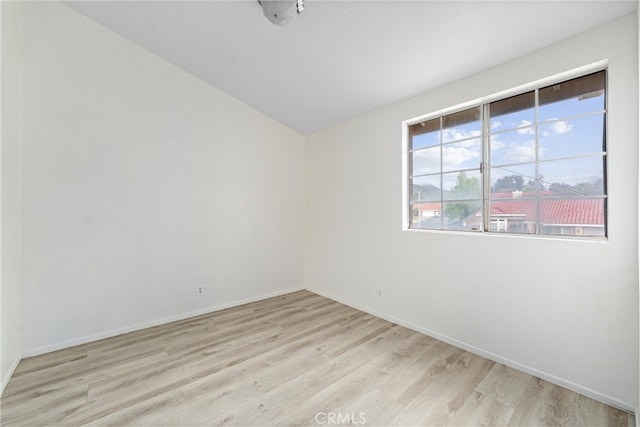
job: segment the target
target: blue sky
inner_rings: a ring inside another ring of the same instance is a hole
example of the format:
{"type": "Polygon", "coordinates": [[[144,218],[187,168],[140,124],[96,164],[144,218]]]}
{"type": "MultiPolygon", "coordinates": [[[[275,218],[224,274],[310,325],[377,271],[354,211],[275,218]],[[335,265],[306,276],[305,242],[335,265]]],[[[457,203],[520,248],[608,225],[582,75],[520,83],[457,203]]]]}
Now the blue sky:
{"type": "MultiPolygon", "coordinates": [[[[541,106],[538,111],[540,117],[538,154],[541,161],[598,153],[602,151],[604,114],[595,114],[574,118],[578,115],[602,111],[604,107],[604,94],[586,99],[572,98],[541,106]]],[[[518,164],[535,160],[535,112],[532,108],[492,118],[490,144],[491,160],[491,184],[501,177],[515,173],[523,175],[526,182],[535,176],[534,164],[518,164]]],[[[481,135],[481,122],[477,121],[460,126],[444,129],[442,133],[444,142],[460,141],[443,146],[443,172],[465,169],[477,169],[482,158],[481,135]]],[[[603,177],[603,165],[602,156],[596,156],[561,160],[545,161],[538,163],[546,184],[556,182],[574,185],[581,182],[593,182],[603,177]]],[[[413,174],[440,173],[441,154],[439,144],[440,132],[432,132],[413,137],[413,149],[434,146],[413,153],[413,174]]],[[[449,189],[454,185],[458,172],[443,175],[444,189],[449,189]]],[[[415,178],[416,185],[428,183],[439,187],[439,177],[415,178]]],[[[467,175],[476,173],[469,171],[467,175]]]]}

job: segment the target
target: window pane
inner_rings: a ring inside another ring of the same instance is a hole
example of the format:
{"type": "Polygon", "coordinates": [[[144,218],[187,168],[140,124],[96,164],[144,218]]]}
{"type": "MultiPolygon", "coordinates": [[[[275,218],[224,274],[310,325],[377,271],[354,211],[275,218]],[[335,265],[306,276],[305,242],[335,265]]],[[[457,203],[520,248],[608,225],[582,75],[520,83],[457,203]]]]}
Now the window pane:
{"type": "Polygon", "coordinates": [[[536,232],[535,224],[536,222],[536,199],[519,198],[516,200],[499,200],[490,202],[490,216],[489,220],[490,224],[490,231],[515,233],[526,234],[531,234],[536,232]]]}
{"type": "Polygon", "coordinates": [[[409,126],[410,156],[411,225],[415,228],[480,231],[487,225],[489,233],[506,233],[587,236],[606,236],[607,185],[606,180],[606,71],[601,71],[419,123],[409,126]],[[483,173],[479,169],[480,162],[484,162],[483,173]]]}
{"type": "Polygon", "coordinates": [[[553,120],[573,115],[605,110],[605,72],[602,71],[543,88],[539,90],[539,121],[553,120]]]}
{"type": "Polygon", "coordinates": [[[443,205],[443,215],[444,229],[453,230],[462,230],[477,231],[482,230],[482,200],[474,200],[476,201],[452,202],[445,202],[443,205]]]}
{"type": "Polygon", "coordinates": [[[471,109],[463,111],[446,116],[443,117],[443,142],[452,142],[464,139],[481,136],[480,107],[476,107],[471,109]]]}
{"type": "Polygon", "coordinates": [[[603,199],[549,199],[540,201],[540,234],[553,235],[592,236],[605,236],[605,211],[606,201],[603,199]]]}
{"type": "Polygon", "coordinates": [[[444,145],[442,148],[443,162],[442,166],[444,171],[479,168],[479,166],[482,156],[481,141],[480,137],[457,143],[444,145]]]}
{"type": "Polygon", "coordinates": [[[555,158],[600,152],[604,151],[604,115],[599,114],[566,121],[561,120],[548,123],[540,126],[539,147],[539,155],[541,159],[555,158]]]}
{"type": "Polygon", "coordinates": [[[440,144],[440,118],[436,118],[428,121],[423,122],[410,126],[411,148],[417,149],[440,144]]]}
{"type": "Polygon", "coordinates": [[[430,203],[414,203],[411,205],[412,209],[412,227],[416,228],[431,229],[442,229],[442,222],[441,211],[442,207],[440,202],[434,202],[430,203]]]}
{"type": "Polygon", "coordinates": [[[426,133],[418,135],[412,137],[412,149],[418,149],[431,146],[438,145],[440,142],[440,130],[435,132],[426,133]]]}
{"type": "Polygon", "coordinates": [[[431,173],[440,173],[440,165],[441,147],[439,146],[412,152],[412,174],[417,175],[431,173]]]}
{"type": "Polygon", "coordinates": [[[425,133],[429,133],[439,131],[440,127],[441,119],[438,117],[432,119],[423,121],[409,126],[410,136],[415,136],[420,135],[425,133]]]}
{"type": "Polygon", "coordinates": [[[539,163],[539,174],[544,177],[545,183],[552,194],[572,195],[576,196],[593,195],[604,195],[604,157],[592,157],[544,162],[539,163]]]}
{"type": "Polygon", "coordinates": [[[412,196],[412,201],[441,201],[440,180],[440,175],[428,175],[430,176],[413,177],[412,196]]]}
{"type": "Polygon", "coordinates": [[[490,160],[493,165],[519,163],[532,161],[536,161],[535,134],[535,127],[529,127],[517,130],[490,136],[490,160]]]}
{"type": "Polygon", "coordinates": [[[505,167],[495,167],[490,169],[490,187],[491,191],[490,198],[514,198],[536,194],[536,192],[544,188],[544,183],[536,182],[535,175],[535,164],[528,164],[505,167]]]}
{"type": "Polygon", "coordinates": [[[460,172],[443,174],[443,192],[444,200],[454,200],[477,199],[482,198],[482,178],[479,171],[469,171],[465,172],[460,172]]]}
{"type": "Polygon", "coordinates": [[[490,123],[490,128],[492,133],[532,125],[535,121],[535,92],[530,92],[515,96],[502,100],[494,102],[489,105],[490,123]]]}

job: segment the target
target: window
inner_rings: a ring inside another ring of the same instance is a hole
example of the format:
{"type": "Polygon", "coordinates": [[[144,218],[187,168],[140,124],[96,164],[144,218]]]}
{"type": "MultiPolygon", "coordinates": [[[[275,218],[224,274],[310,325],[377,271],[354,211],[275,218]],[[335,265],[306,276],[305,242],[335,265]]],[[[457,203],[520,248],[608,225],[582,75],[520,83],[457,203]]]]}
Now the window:
{"type": "Polygon", "coordinates": [[[606,215],[607,203],[606,178],[606,70],[597,72],[450,113],[407,123],[407,178],[408,224],[411,229],[447,230],[542,235],[606,236],[606,215]]]}

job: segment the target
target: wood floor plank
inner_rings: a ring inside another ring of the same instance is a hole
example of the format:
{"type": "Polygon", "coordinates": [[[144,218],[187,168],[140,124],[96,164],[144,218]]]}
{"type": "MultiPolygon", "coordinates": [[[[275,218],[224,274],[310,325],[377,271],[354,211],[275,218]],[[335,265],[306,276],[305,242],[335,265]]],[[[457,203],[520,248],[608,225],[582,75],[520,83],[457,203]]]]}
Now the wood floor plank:
{"type": "Polygon", "coordinates": [[[336,383],[342,382],[348,374],[372,362],[380,353],[376,350],[385,344],[389,346],[402,346],[404,334],[397,334],[395,330],[404,328],[395,327],[380,334],[376,339],[363,344],[350,351],[327,359],[325,363],[318,360],[308,360],[302,367],[297,376],[293,376],[288,381],[284,381],[264,393],[259,400],[259,406],[252,402],[244,402],[239,405],[236,412],[241,414],[254,412],[266,409],[269,415],[264,417],[264,421],[269,425],[278,425],[292,418],[292,412],[297,408],[304,406],[309,407],[309,401],[324,390],[336,383]]]}
{"type": "Polygon", "coordinates": [[[2,413],[2,425],[49,425],[51,421],[49,413],[69,413],[82,407],[87,402],[88,384],[78,384],[65,387],[57,393],[45,392],[36,399],[32,397],[15,401],[13,404],[3,404],[2,413]],[[34,400],[37,400],[37,407],[34,407],[34,400]]]}
{"type": "MultiPolygon", "coordinates": [[[[67,424],[80,424],[91,421],[124,406],[130,406],[156,396],[168,390],[182,386],[200,378],[212,375],[219,371],[247,361],[271,348],[276,348],[291,342],[295,342],[310,334],[324,331],[328,328],[343,321],[366,316],[366,314],[352,310],[336,310],[337,316],[330,318],[320,318],[324,323],[315,322],[309,325],[309,329],[300,330],[299,326],[305,322],[299,322],[293,334],[278,334],[265,335],[262,343],[252,339],[246,340],[247,334],[232,341],[233,346],[225,345],[222,350],[212,349],[198,353],[191,352],[186,355],[171,356],[171,362],[160,366],[146,366],[143,371],[131,372],[128,378],[121,378],[109,381],[112,393],[105,395],[98,399],[91,399],[91,387],[89,403],[82,414],[74,414],[66,419],[55,421],[67,424]],[[100,403],[109,402],[107,408],[100,403]]],[[[248,338],[253,338],[258,328],[248,329],[248,338]]]]}
{"type": "Polygon", "coordinates": [[[480,381],[490,370],[494,363],[486,359],[480,358],[465,351],[459,350],[431,369],[432,375],[428,376],[426,387],[420,392],[415,397],[395,419],[394,424],[399,425],[448,425],[452,424],[451,420],[464,404],[467,397],[472,394],[480,381]]]}
{"type": "MultiPolygon", "coordinates": [[[[213,413],[221,413],[225,415],[215,419],[214,423],[224,424],[234,419],[234,423],[247,424],[255,424],[251,417],[264,412],[270,410],[269,416],[273,417],[279,407],[289,404],[295,404],[293,398],[300,399],[300,395],[308,386],[304,380],[299,381],[300,371],[291,371],[287,369],[291,364],[310,369],[318,365],[323,366],[328,361],[332,360],[327,348],[315,348],[315,354],[303,354],[302,358],[286,349],[274,349],[273,352],[287,355],[286,361],[277,365],[271,365],[270,368],[252,372],[246,379],[240,390],[226,387],[227,394],[217,396],[213,399],[201,399],[197,389],[192,390],[193,405],[211,408],[213,413]],[[293,395],[283,401],[282,384],[292,384],[296,384],[293,395]],[[275,397],[275,402],[269,400],[270,397],[275,397]],[[241,402],[248,402],[246,406],[241,402]]],[[[323,377],[324,382],[330,382],[332,378],[337,381],[335,365],[331,364],[334,368],[323,377]]],[[[315,390],[319,389],[319,384],[315,384],[309,390],[315,390]]],[[[198,410],[193,410],[188,413],[198,414],[203,412],[198,410]]],[[[193,419],[193,423],[204,422],[207,420],[193,419]]],[[[363,362],[364,358],[359,358],[357,362],[363,362]]],[[[368,328],[365,323],[362,328],[368,328]]],[[[354,364],[349,364],[351,370],[354,364]]]]}
{"type": "MultiPolygon", "coordinates": [[[[217,405],[222,409],[233,406],[233,400],[238,400],[237,396],[246,389],[255,389],[262,395],[260,388],[268,388],[274,384],[286,381],[288,375],[292,379],[299,375],[299,371],[293,370],[296,360],[309,363],[318,363],[327,357],[322,355],[323,349],[314,347],[313,343],[330,341],[333,335],[340,331],[341,323],[359,326],[364,328],[368,316],[363,313],[352,313],[341,322],[316,331],[302,339],[296,340],[289,344],[278,346],[267,352],[227,369],[219,375],[215,373],[206,378],[201,378],[181,388],[190,401],[184,404],[175,413],[166,415],[171,419],[183,412],[187,414],[197,414],[202,413],[198,406],[206,407],[215,414],[217,405]],[[269,373],[272,378],[265,378],[264,373],[269,373]],[[253,373],[249,376],[242,375],[248,371],[253,373]],[[302,351],[302,357],[296,355],[302,351]],[[285,355],[287,360],[282,360],[285,355]]],[[[137,424],[156,423],[154,416],[136,417],[137,424]]],[[[183,420],[168,421],[168,424],[182,424],[183,420]]],[[[190,423],[200,424],[206,421],[190,419],[190,423]]],[[[136,406],[136,410],[148,404],[144,402],[136,406]]],[[[124,418],[116,423],[121,424],[124,418]]]]}
{"type": "Polygon", "coordinates": [[[508,407],[515,407],[519,401],[523,399],[523,396],[533,378],[531,375],[509,368],[501,364],[496,364],[475,389],[485,396],[491,396],[497,401],[508,407]]]}
{"type": "Polygon", "coordinates": [[[269,426],[292,425],[414,425],[633,426],[636,418],[627,413],[416,332],[375,317],[307,291],[300,291],[62,350],[21,361],[0,402],[0,424],[20,426],[183,426],[190,425],[269,426]]]}
{"type": "Polygon", "coordinates": [[[87,384],[99,380],[108,378],[117,375],[122,372],[135,371],[154,362],[164,363],[168,357],[164,348],[157,348],[150,351],[120,355],[108,358],[85,358],[78,362],[70,369],[57,369],[53,367],[46,370],[30,372],[15,379],[16,383],[3,399],[9,402],[15,399],[25,399],[32,395],[39,395],[50,392],[68,385],[74,385],[79,382],[87,384]]]}

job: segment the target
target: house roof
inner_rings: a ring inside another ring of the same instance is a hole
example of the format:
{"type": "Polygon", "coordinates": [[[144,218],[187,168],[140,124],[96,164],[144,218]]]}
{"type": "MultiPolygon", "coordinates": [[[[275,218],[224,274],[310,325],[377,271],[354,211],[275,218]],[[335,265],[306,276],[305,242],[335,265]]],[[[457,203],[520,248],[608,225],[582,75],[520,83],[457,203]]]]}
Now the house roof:
{"type": "MultiPolygon", "coordinates": [[[[540,216],[540,223],[548,225],[556,225],[560,224],[571,225],[603,225],[605,221],[604,209],[605,201],[601,199],[541,199],[539,204],[540,216]]],[[[536,199],[523,197],[506,200],[498,200],[490,202],[490,214],[492,218],[509,217],[519,217],[528,222],[535,222],[536,212],[536,199]]],[[[442,205],[438,202],[418,203],[417,205],[423,211],[440,211],[442,205]]],[[[464,222],[468,225],[472,225],[480,222],[479,210],[467,217],[464,222]]]]}
{"type": "Polygon", "coordinates": [[[424,203],[419,203],[418,205],[421,211],[441,211],[441,203],[437,202],[426,202],[424,203]]]}
{"type": "MultiPolygon", "coordinates": [[[[540,223],[545,224],[598,225],[604,224],[604,199],[542,199],[539,204],[540,216],[540,223]]],[[[535,199],[516,199],[512,200],[503,200],[490,203],[490,213],[492,217],[497,217],[511,215],[524,215],[524,220],[528,222],[535,222],[535,216],[536,204],[535,199]]]]}

